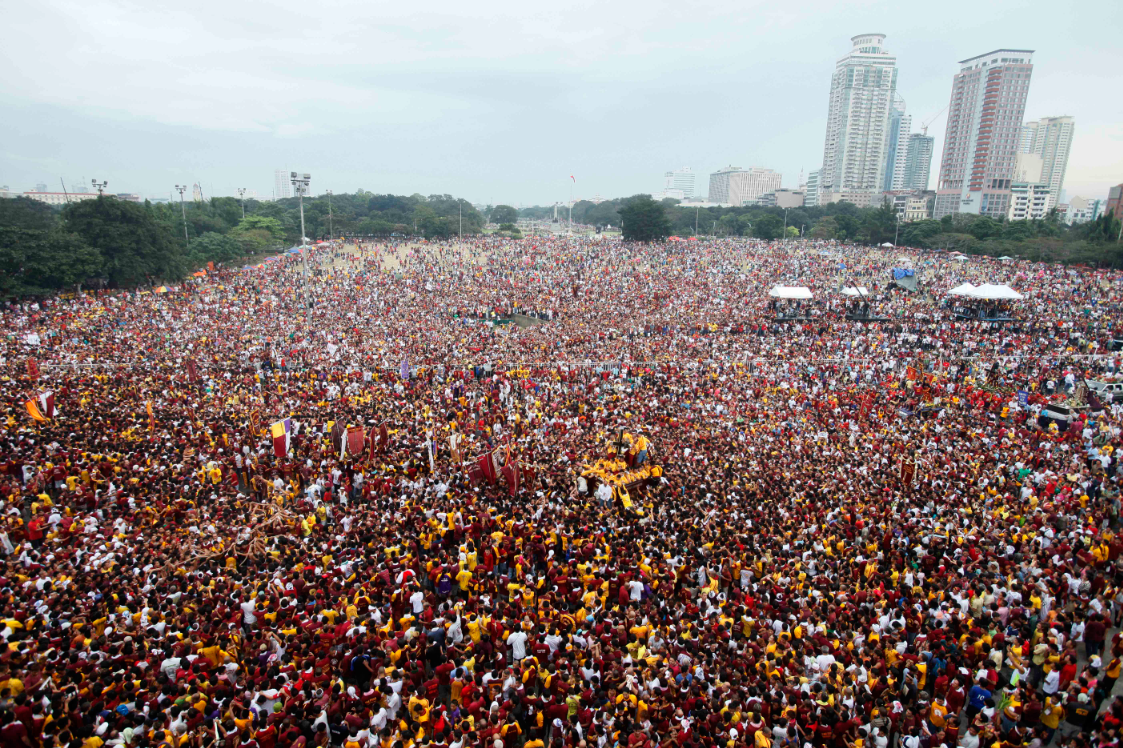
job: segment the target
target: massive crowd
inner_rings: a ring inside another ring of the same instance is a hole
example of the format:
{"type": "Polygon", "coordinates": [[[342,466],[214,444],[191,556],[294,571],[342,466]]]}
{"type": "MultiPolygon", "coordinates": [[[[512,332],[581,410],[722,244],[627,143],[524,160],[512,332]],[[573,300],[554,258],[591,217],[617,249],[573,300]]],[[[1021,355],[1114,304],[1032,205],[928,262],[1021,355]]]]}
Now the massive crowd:
{"type": "Polygon", "coordinates": [[[3,306],[0,460],[4,564],[0,673],[0,735],[4,748],[310,748],[617,748],[1027,748],[1119,745],[1123,706],[1113,693],[1123,662],[1123,564],[1117,461],[1123,406],[1085,393],[1084,380],[1114,378],[1123,275],[1110,271],[813,242],[773,244],[738,239],[641,245],[581,238],[480,239],[458,243],[363,242],[216,272],[160,292],[106,292],[3,306]],[[946,291],[962,282],[1008,283],[1025,295],[1004,325],[957,318],[946,291]],[[768,292],[776,284],[811,288],[796,321],[776,321],[768,292]],[[643,473],[615,492],[589,468],[611,457],[643,473]],[[874,323],[851,320],[843,286],[860,286],[874,323]],[[1038,419],[1048,404],[1072,405],[1071,424],[1038,419]],[[488,453],[519,470],[498,476],[477,468],[488,453]],[[918,290],[900,289],[891,270],[915,269],[918,290]]]}

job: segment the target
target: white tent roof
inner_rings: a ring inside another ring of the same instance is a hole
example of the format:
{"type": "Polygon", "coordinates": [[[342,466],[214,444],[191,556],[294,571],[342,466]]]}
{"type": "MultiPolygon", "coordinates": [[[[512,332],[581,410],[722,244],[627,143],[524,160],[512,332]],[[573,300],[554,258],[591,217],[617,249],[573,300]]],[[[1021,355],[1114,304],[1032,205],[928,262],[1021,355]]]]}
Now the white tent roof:
{"type": "Polygon", "coordinates": [[[860,295],[864,296],[868,295],[868,290],[864,287],[846,287],[842,289],[841,293],[848,296],[856,296],[860,295]]]}
{"type": "Polygon", "coordinates": [[[962,255],[958,255],[960,256],[953,256],[952,259],[959,261],[967,261],[969,257],[962,255]]]}
{"type": "Polygon", "coordinates": [[[769,290],[769,295],[774,297],[790,299],[809,299],[814,298],[809,288],[805,287],[777,286],[769,290]]]}
{"type": "Polygon", "coordinates": [[[1006,285],[984,284],[975,288],[970,295],[975,298],[992,300],[1007,299],[1015,300],[1024,298],[1023,295],[1006,285]]]}
{"type": "Polygon", "coordinates": [[[887,242],[880,244],[881,247],[894,247],[893,243],[887,242]]]}
{"type": "Polygon", "coordinates": [[[965,283],[948,291],[948,295],[972,296],[974,294],[975,288],[971,283],[965,283]]]}
{"type": "Polygon", "coordinates": [[[996,259],[1002,261],[1013,260],[1014,258],[1010,256],[1002,256],[996,259]]]}

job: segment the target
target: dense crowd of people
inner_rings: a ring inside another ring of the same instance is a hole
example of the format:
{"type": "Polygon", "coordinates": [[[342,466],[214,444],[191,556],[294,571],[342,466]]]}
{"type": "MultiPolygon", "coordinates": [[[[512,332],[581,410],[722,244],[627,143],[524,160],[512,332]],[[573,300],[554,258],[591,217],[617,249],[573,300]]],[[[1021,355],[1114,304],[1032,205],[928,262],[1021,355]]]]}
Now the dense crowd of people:
{"type": "Polygon", "coordinates": [[[1113,692],[1123,664],[1123,562],[1118,461],[1123,405],[1086,391],[1084,380],[1115,378],[1123,279],[1120,272],[818,242],[769,243],[740,239],[633,245],[603,238],[479,239],[459,243],[359,242],[215,272],[161,292],[115,291],[5,304],[0,354],[3,592],[0,727],[4,748],[328,748],[1028,748],[1120,745],[1123,705],[1113,692]],[[947,290],[962,283],[1007,283],[1025,295],[1003,323],[959,319],[947,290]],[[795,320],[780,319],[768,291],[778,285],[810,288],[795,320]],[[607,464],[638,478],[615,489],[603,476],[607,464]],[[915,292],[894,283],[895,267],[915,271],[915,292]],[[848,319],[857,303],[877,322],[848,319]],[[1061,404],[1072,420],[1044,417],[1061,404]]]}

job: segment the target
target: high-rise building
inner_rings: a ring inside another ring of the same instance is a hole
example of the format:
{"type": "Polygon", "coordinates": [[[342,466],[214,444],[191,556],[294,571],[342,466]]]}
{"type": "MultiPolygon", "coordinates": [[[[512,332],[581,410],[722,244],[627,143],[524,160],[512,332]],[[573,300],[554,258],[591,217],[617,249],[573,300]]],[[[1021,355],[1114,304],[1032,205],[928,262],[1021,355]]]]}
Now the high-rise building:
{"type": "Polygon", "coordinates": [[[729,166],[711,174],[709,181],[708,201],[712,203],[726,204],[740,207],[758,198],[762,195],[780,189],[781,173],[756,166],[746,171],[738,167],[729,166]]]}
{"type": "Polygon", "coordinates": [[[1001,49],[959,62],[960,70],[954,77],[933,218],[938,218],[955,213],[973,213],[997,218],[1007,214],[1016,156],[1022,140],[1022,121],[1032,70],[1032,50],[1001,49]]]}
{"type": "Polygon", "coordinates": [[[882,191],[900,190],[904,189],[907,152],[907,146],[911,131],[911,115],[905,114],[905,102],[900,96],[895,94],[894,101],[891,110],[889,129],[889,140],[886,155],[886,162],[883,174],[882,191]]]}
{"type": "Polygon", "coordinates": [[[905,156],[902,184],[899,189],[910,190],[927,190],[930,177],[931,162],[934,150],[934,137],[918,133],[914,133],[909,135],[905,156]]]}
{"type": "Polygon", "coordinates": [[[201,186],[199,183],[195,183],[192,188],[193,200],[195,202],[203,202],[204,198],[201,186]]]}
{"type": "Polygon", "coordinates": [[[814,207],[820,205],[819,198],[820,170],[809,171],[804,191],[805,195],[805,200],[804,205],[808,207],[814,207]]]}
{"type": "Polygon", "coordinates": [[[1074,118],[1066,116],[1044,118],[1026,123],[1022,131],[1020,146],[1020,153],[1034,153],[1042,158],[1041,182],[1050,188],[1052,205],[1057,201],[1062,193],[1074,128],[1074,118]]]}
{"type": "Polygon", "coordinates": [[[696,174],[688,167],[684,167],[677,170],[665,172],[664,179],[664,195],[670,191],[678,191],[682,193],[677,199],[692,198],[694,195],[696,174]]]}
{"type": "Polygon", "coordinates": [[[881,189],[885,174],[890,131],[891,107],[896,89],[896,58],[884,49],[885,34],[865,34],[852,37],[852,50],[837,62],[831,85],[823,162],[820,175],[819,203],[824,204],[857,193],[877,193],[881,189]]]}
{"type": "Polygon", "coordinates": [[[293,196],[290,178],[290,171],[287,169],[276,169],[275,176],[274,199],[288,198],[293,196]]]}
{"type": "Polygon", "coordinates": [[[1007,219],[1011,221],[1021,220],[1042,219],[1048,214],[1050,207],[1056,203],[1056,196],[1052,194],[1048,185],[1042,183],[1042,158],[1036,154],[1019,152],[1016,156],[1011,186],[1011,198],[1007,212],[1007,219]]]}

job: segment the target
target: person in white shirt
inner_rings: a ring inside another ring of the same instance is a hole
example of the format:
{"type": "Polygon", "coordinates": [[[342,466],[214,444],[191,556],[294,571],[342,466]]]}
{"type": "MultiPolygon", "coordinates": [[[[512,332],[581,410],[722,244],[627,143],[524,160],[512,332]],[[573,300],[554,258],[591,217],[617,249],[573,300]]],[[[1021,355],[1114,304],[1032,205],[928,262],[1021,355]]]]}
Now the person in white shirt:
{"type": "Polygon", "coordinates": [[[511,633],[506,640],[506,644],[512,648],[512,656],[515,661],[520,661],[526,657],[526,651],[525,646],[528,638],[525,632],[520,629],[511,633]]]}

